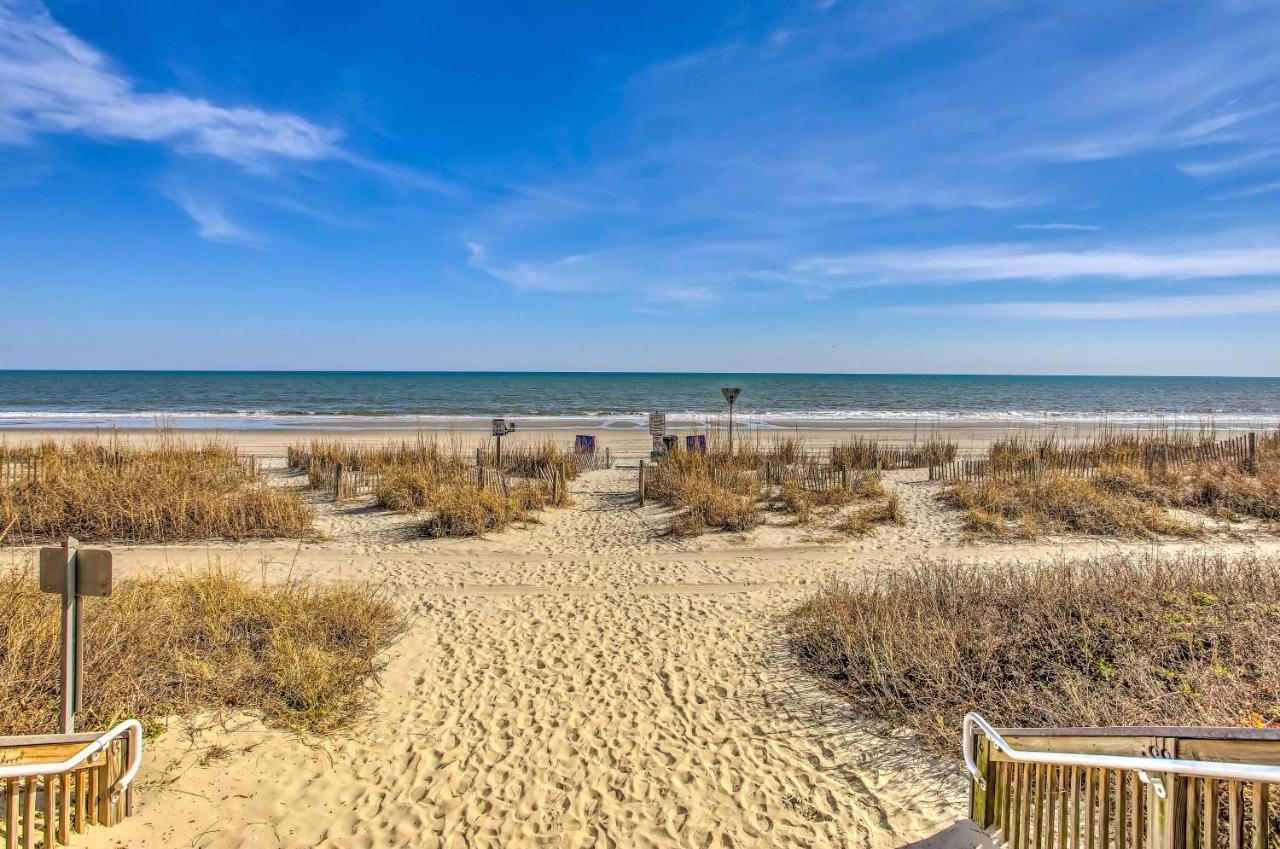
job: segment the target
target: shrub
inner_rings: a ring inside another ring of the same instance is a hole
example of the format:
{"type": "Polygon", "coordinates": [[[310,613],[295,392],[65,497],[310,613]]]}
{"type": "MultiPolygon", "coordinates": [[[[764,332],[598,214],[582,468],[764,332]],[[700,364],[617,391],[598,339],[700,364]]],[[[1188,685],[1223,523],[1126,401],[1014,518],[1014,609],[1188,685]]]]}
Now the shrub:
{"type": "Polygon", "coordinates": [[[1280,558],[1116,556],[980,569],[969,563],[931,562],[884,574],[866,584],[832,583],[792,612],[786,624],[791,649],[805,668],[867,715],[912,728],[935,751],[954,754],[961,721],[965,712],[977,709],[998,726],[1183,725],[1246,725],[1280,720],[1280,558]]]}
{"type": "Polygon", "coordinates": [[[14,523],[8,540],[18,545],[59,539],[71,535],[83,540],[114,540],[134,542],[168,542],[223,538],[238,539],[306,536],[312,534],[312,514],[296,490],[271,486],[258,475],[253,461],[220,442],[188,443],[165,433],[156,443],[142,446],[81,440],[65,445],[48,443],[32,449],[5,449],[6,460],[23,471],[0,487],[0,528],[14,523]]]}
{"type": "MultiPolygon", "coordinates": [[[[259,714],[270,724],[297,731],[328,733],[348,726],[364,713],[387,650],[405,629],[404,619],[382,590],[367,584],[314,585],[297,582],[257,585],[234,572],[217,570],[118,581],[111,598],[83,600],[86,650],[83,727],[104,728],[125,717],[135,717],[152,726],[173,714],[222,709],[244,710],[259,714]]],[[[45,733],[57,728],[59,700],[60,607],[58,597],[38,591],[36,576],[25,569],[0,570],[0,725],[9,733],[45,733]]]]}
{"type": "Polygon", "coordinates": [[[1111,477],[1084,478],[1051,472],[1036,480],[1009,480],[995,477],[981,482],[955,481],[944,490],[943,501],[967,511],[965,529],[978,534],[1033,536],[1042,532],[1059,533],[1064,532],[1127,537],[1151,537],[1159,534],[1189,536],[1197,534],[1195,528],[1168,515],[1160,505],[1118,488],[1111,477]]]}

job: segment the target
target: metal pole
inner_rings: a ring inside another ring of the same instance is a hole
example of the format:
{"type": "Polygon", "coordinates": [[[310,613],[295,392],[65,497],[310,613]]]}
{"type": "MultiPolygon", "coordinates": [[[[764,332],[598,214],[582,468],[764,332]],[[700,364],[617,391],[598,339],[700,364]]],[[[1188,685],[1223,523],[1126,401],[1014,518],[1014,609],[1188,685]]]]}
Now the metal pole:
{"type": "Polygon", "coordinates": [[[729,422],[728,445],[729,454],[733,455],[733,420],[734,400],[730,399],[729,402],[729,422]]]}
{"type": "Polygon", "coordinates": [[[61,705],[60,716],[63,735],[74,733],[75,713],[79,700],[77,673],[79,669],[79,608],[77,592],[77,558],[76,549],[78,542],[71,536],[64,541],[64,577],[62,607],[61,705]]]}

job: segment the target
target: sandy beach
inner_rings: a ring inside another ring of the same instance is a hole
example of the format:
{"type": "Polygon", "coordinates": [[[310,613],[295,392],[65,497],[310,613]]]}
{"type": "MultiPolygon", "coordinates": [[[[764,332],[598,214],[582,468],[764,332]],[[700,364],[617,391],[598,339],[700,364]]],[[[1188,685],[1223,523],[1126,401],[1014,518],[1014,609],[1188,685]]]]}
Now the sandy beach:
{"type": "MultiPolygon", "coordinates": [[[[572,483],[573,507],[545,511],[537,523],[476,539],[424,541],[406,533],[407,519],[362,504],[314,502],[323,541],[114,546],[118,575],[221,564],[273,581],[301,576],[321,581],[366,579],[385,584],[409,616],[409,633],[394,649],[368,721],[331,739],[302,739],[244,717],[178,719],[149,746],[138,786],[138,812],[118,827],[89,833],[85,845],[142,847],[335,846],[898,846],[927,835],[962,815],[966,785],[956,763],[926,757],[910,739],[856,716],[800,673],[781,641],[778,618],[826,580],[894,569],[922,557],[958,557],[985,569],[1001,562],[1145,546],[1060,539],[1028,544],[968,542],[957,514],[941,507],[923,469],[888,473],[885,482],[903,503],[907,524],[882,527],[863,539],[833,539],[785,524],[685,540],[661,535],[669,510],[635,503],[635,478],[649,438],[634,433],[598,435],[615,456],[615,468],[587,473],[572,483]]],[[[261,456],[276,482],[289,486],[283,448],[300,434],[244,431],[219,436],[261,456]]],[[[840,435],[813,431],[805,435],[813,446],[840,435]]],[[[5,435],[10,442],[50,436],[34,432],[5,435]]],[[[13,550],[4,556],[21,563],[30,551],[13,550]]],[[[1275,548],[1275,542],[1239,544],[1239,548],[1275,548]]]]}

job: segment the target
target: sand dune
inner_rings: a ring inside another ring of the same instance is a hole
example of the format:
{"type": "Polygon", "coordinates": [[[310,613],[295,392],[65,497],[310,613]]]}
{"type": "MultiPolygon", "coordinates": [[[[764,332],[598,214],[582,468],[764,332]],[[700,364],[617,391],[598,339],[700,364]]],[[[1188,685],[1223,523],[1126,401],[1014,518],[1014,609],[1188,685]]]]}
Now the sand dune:
{"type": "Polygon", "coordinates": [[[265,729],[255,721],[178,721],[148,749],[136,816],[118,827],[89,834],[84,845],[145,847],[638,846],[643,847],[896,846],[923,836],[961,815],[965,785],[955,765],[923,757],[909,741],[874,731],[799,674],[780,642],[776,619],[826,577],[899,566],[912,556],[948,554],[973,558],[1053,555],[1059,547],[975,547],[960,540],[958,518],[939,509],[921,472],[892,473],[888,479],[912,518],[905,528],[882,528],[863,541],[808,541],[801,529],[765,528],[745,537],[713,535],[689,541],[656,535],[665,511],[632,504],[635,452],[619,468],[588,474],[573,483],[574,507],[548,511],[541,523],[479,540],[424,541],[406,537],[403,518],[368,513],[361,505],[326,506],[319,522],[333,539],[316,543],[120,548],[120,572],[217,561],[279,578],[291,573],[329,580],[368,578],[387,582],[411,615],[411,630],[395,650],[371,718],[356,731],[320,743],[265,729]]]}

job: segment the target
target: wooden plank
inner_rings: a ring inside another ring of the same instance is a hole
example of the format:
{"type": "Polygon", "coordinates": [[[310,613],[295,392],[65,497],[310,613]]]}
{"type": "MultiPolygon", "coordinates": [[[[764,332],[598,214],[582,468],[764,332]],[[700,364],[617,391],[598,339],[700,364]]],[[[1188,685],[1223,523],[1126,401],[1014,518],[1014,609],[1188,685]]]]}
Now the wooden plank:
{"type": "MultiPolygon", "coordinates": [[[[124,739],[117,741],[113,753],[116,763],[113,785],[127,770],[127,754],[124,739]]],[[[124,820],[125,814],[125,801],[124,794],[120,794],[119,798],[114,803],[113,822],[118,823],[124,820]]]]}
{"type": "Polygon", "coordinates": [[[1015,805],[1016,791],[1014,784],[1015,779],[1014,765],[1010,763],[1004,763],[996,765],[1004,772],[1003,787],[1003,793],[1000,814],[1001,829],[1006,842],[1010,842],[1012,835],[1013,810],[1015,805]]]}
{"type": "Polygon", "coordinates": [[[1081,820],[1082,806],[1081,801],[1082,789],[1080,785],[1083,769],[1079,767],[1071,766],[1071,792],[1072,806],[1070,831],[1071,837],[1070,849],[1081,849],[1081,820]]]}
{"type": "Polygon", "coordinates": [[[98,792],[95,800],[97,805],[96,820],[99,825],[109,826],[114,824],[111,818],[111,807],[109,797],[111,782],[111,759],[104,756],[100,765],[94,769],[97,774],[97,786],[98,792]]]}
{"type": "Polygon", "coordinates": [[[1100,769],[1098,778],[1097,825],[1097,834],[1098,846],[1104,849],[1109,845],[1111,820],[1110,799],[1110,771],[1106,769],[1100,769]]]}
{"type": "Polygon", "coordinates": [[[84,770],[87,775],[87,782],[88,786],[86,795],[87,817],[88,824],[97,824],[98,773],[97,768],[89,768],[84,770]]]}
{"type": "Polygon", "coordinates": [[[1204,849],[1218,849],[1219,833],[1219,810],[1218,806],[1219,788],[1219,783],[1217,779],[1208,778],[1205,782],[1202,798],[1202,818],[1204,826],[1204,849]]]}
{"type": "Polygon", "coordinates": [[[26,781],[23,802],[23,849],[32,849],[36,817],[36,777],[28,777],[26,781]]]}
{"type": "Polygon", "coordinates": [[[63,743],[20,745],[0,748],[0,764],[7,765],[58,763],[70,758],[84,748],[87,743],[81,742],[67,742],[63,743]]]}
{"type": "Polygon", "coordinates": [[[1019,841],[1018,846],[1022,849],[1029,849],[1032,830],[1032,800],[1035,775],[1030,765],[1024,765],[1023,792],[1021,802],[1019,841]]]}
{"type": "Polygon", "coordinates": [[[1069,836],[1068,832],[1069,812],[1069,802],[1071,797],[1070,768],[1064,766],[1059,768],[1059,783],[1057,813],[1057,844],[1056,849],[1068,849],[1069,836]]]}
{"type": "Polygon", "coordinates": [[[88,770],[78,769],[75,774],[76,788],[75,795],[76,799],[75,810],[75,828],[78,833],[84,833],[87,827],[86,818],[86,806],[87,778],[88,770]]]}
{"type": "Polygon", "coordinates": [[[1243,787],[1240,781],[1228,781],[1228,849],[1242,849],[1244,841],[1243,787]]]}
{"type": "Polygon", "coordinates": [[[1084,844],[1085,849],[1095,849],[1096,843],[1096,832],[1095,799],[1097,787],[1095,772],[1094,768],[1084,768],[1084,799],[1082,815],[1085,832],[1084,844]]]}
{"type": "Polygon", "coordinates": [[[1044,836],[1039,844],[1046,849],[1055,849],[1055,827],[1057,819],[1056,815],[1057,809],[1060,805],[1058,775],[1059,769],[1055,766],[1046,766],[1047,781],[1042,824],[1044,836]]]}
{"type": "Polygon", "coordinates": [[[7,780],[6,787],[6,806],[5,823],[6,849],[17,849],[18,844],[19,814],[19,779],[12,778],[7,780]]]}
{"type": "Polygon", "coordinates": [[[1165,821],[1164,825],[1165,849],[1186,849],[1186,823],[1188,803],[1188,777],[1166,774],[1165,821]]]}
{"type": "Polygon", "coordinates": [[[58,838],[64,844],[68,844],[70,840],[71,828],[71,774],[63,771],[58,777],[59,810],[58,819],[58,838]]]}
{"type": "Polygon", "coordinates": [[[1201,814],[1202,810],[1200,781],[1195,778],[1190,778],[1187,782],[1187,797],[1184,827],[1185,835],[1185,843],[1188,849],[1201,849],[1201,814]]]}
{"type": "Polygon", "coordinates": [[[1262,782],[1254,782],[1253,786],[1252,811],[1253,826],[1252,849],[1269,849],[1271,835],[1269,808],[1269,784],[1262,782]]]}
{"type": "Polygon", "coordinates": [[[1119,770],[1116,774],[1115,789],[1115,841],[1116,849],[1128,849],[1128,811],[1127,774],[1119,770]]]}
{"type": "Polygon", "coordinates": [[[56,787],[57,783],[54,776],[44,776],[43,823],[44,846],[48,849],[57,845],[56,787]]]}
{"type": "Polygon", "coordinates": [[[976,765],[980,774],[987,780],[987,788],[982,788],[975,779],[970,781],[970,818],[981,828],[985,828],[988,824],[987,814],[989,805],[989,797],[993,790],[989,776],[990,771],[988,755],[989,743],[985,735],[979,735],[975,742],[974,752],[976,765]]]}
{"type": "Polygon", "coordinates": [[[1022,800],[1024,792],[1024,779],[1026,764],[1011,764],[1013,784],[1013,791],[1010,802],[1009,829],[1007,833],[1009,837],[1009,844],[1012,849],[1020,849],[1019,836],[1021,831],[1022,805],[1022,800]]]}

